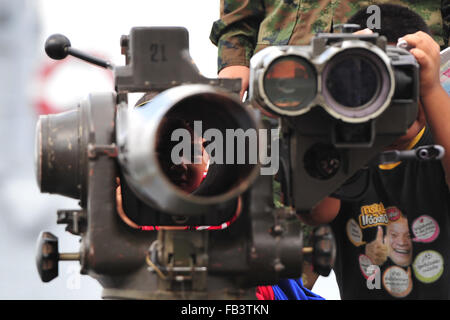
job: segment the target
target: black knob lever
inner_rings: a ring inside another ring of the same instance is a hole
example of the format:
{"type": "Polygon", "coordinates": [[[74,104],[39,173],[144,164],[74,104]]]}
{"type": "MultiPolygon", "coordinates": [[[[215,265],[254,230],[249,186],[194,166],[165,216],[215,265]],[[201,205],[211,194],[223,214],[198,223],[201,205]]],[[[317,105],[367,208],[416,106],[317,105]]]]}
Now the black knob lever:
{"type": "Polygon", "coordinates": [[[334,236],[330,226],[326,225],[321,225],[313,229],[312,236],[312,247],[310,252],[304,250],[304,253],[308,253],[312,254],[312,262],[314,271],[320,275],[325,277],[329,275],[334,265],[336,253],[336,245],[334,236]]]}
{"type": "Polygon", "coordinates": [[[40,277],[43,282],[48,282],[52,280],[57,277],[59,272],[58,263],[61,260],[66,260],[73,261],[80,260],[80,253],[59,253],[58,246],[58,238],[49,232],[42,232],[39,236],[37,246],[36,260],[36,264],[40,277]]]}
{"type": "Polygon", "coordinates": [[[414,160],[425,161],[438,160],[442,159],[445,154],[445,149],[440,145],[426,145],[422,146],[409,150],[395,150],[385,151],[380,154],[375,160],[380,164],[388,164],[393,163],[404,160],[414,160]]]}
{"type": "Polygon", "coordinates": [[[109,69],[113,69],[114,65],[109,62],[99,58],[85,53],[79,50],[72,48],[70,40],[65,36],[61,34],[53,34],[46,40],[45,45],[45,51],[49,57],[56,60],[60,60],[66,58],[68,54],[85,61],[104,68],[109,69]]]}

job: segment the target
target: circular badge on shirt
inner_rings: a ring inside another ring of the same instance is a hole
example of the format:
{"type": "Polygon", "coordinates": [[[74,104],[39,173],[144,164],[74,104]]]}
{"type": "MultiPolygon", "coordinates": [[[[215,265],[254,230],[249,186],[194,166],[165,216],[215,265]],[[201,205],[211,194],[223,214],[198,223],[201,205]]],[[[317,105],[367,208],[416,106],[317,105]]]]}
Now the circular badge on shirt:
{"type": "Polygon", "coordinates": [[[412,231],[415,237],[414,237],[413,241],[417,242],[421,242],[428,243],[434,241],[438,236],[440,231],[438,223],[431,217],[427,215],[422,215],[413,221],[412,226],[412,231]]]}
{"type": "Polygon", "coordinates": [[[411,269],[409,266],[406,272],[402,267],[396,266],[392,266],[385,270],[382,278],[384,287],[388,293],[395,297],[400,298],[405,297],[411,292],[413,283],[412,284],[411,269]]]}
{"type": "Polygon", "coordinates": [[[364,277],[364,278],[368,279],[369,277],[373,275],[373,271],[371,267],[372,266],[374,266],[373,262],[371,260],[367,255],[362,254],[360,255],[359,256],[359,261],[360,269],[364,277]]]}
{"type": "Polygon", "coordinates": [[[417,255],[413,263],[413,267],[414,273],[417,279],[424,283],[430,283],[434,282],[439,279],[443,272],[444,268],[444,260],[442,256],[439,252],[432,250],[424,251],[417,255]]]}
{"type": "Polygon", "coordinates": [[[352,244],[358,247],[365,244],[366,243],[362,241],[363,236],[362,231],[357,222],[353,219],[349,219],[346,225],[346,229],[347,235],[352,244]]]}

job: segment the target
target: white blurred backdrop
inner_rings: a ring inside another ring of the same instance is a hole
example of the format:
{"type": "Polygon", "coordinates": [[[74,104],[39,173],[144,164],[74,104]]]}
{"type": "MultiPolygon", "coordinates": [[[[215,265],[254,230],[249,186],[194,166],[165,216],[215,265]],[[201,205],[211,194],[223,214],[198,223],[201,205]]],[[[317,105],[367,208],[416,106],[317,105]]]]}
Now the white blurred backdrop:
{"type": "MultiPolygon", "coordinates": [[[[56,224],[56,209],[78,208],[76,201],[54,195],[40,194],[35,180],[33,164],[34,154],[34,133],[37,116],[42,113],[62,111],[72,107],[90,92],[113,90],[111,75],[102,69],[73,59],[58,63],[46,57],[44,51],[44,43],[49,34],[60,33],[66,35],[74,47],[103,57],[120,66],[125,63],[120,51],[119,39],[121,35],[129,34],[130,29],[135,26],[185,26],[190,33],[190,54],[202,74],[210,78],[216,77],[217,49],[210,43],[209,36],[212,23],[219,18],[219,0],[145,0],[126,0],[0,0],[0,93],[0,253],[0,299],[100,299],[101,288],[96,281],[86,276],[79,276],[79,262],[59,262],[59,277],[45,284],[40,281],[35,264],[35,250],[36,240],[41,230],[50,231],[59,237],[60,252],[78,251],[79,238],[64,231],[64,226],[56,224]]],[[[328,299],[340,299],[333,272],[328,278],[320,277],[312,290],[328,299]]]]}

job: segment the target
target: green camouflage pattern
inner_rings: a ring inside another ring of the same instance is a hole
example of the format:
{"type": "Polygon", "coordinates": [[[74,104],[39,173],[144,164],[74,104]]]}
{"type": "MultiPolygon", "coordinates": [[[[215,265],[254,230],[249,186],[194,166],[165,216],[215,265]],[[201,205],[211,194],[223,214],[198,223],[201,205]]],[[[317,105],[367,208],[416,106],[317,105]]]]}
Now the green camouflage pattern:
{"type": "Polygon", "coordinates": [[[444,45],[448,46],[448,41],[450,34],[450,0],[441,0],[441,6],[443,22],[443,29],[444,39],[448,39],[446,44],[444,40],[444,45]]]}
{"type": "Polygon", "coordinates": [[[441,12],[441,1],[443,8],[449,8],[449,0],[368,0],[364,1],[352,0],[221,0],[220,13],[220,19],[214,22],[211,32],[210,39],[218,48],[218,70],[231,65],[244,65],[249,66],[249,62],[252,55],[263,48],[272,45],[302,45],[309,44],[313,35],[318,32],[330,32],[332,24],[344,23],[359,10],[370,5],[386,3],[403,5],[420,14],[427,23],[435,40],[443,47],[448,46],[448,38],[449,22],[446,18],[443,24],[441,12]]]}

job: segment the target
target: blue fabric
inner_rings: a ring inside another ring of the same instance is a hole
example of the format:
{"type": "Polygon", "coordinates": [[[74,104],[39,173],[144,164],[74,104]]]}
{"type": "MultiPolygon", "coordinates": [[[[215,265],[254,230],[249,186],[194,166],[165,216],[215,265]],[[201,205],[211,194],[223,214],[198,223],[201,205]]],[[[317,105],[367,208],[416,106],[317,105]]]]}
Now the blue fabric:
{"type": "Polygon", "coordinates": [[[279,281],[278,285],[272,286],[275,297],[275,300],[325,300],[324,298],[312,292],[303,286],[302,279],[298,278],[299,279],[283,279],[279,281]]]}

